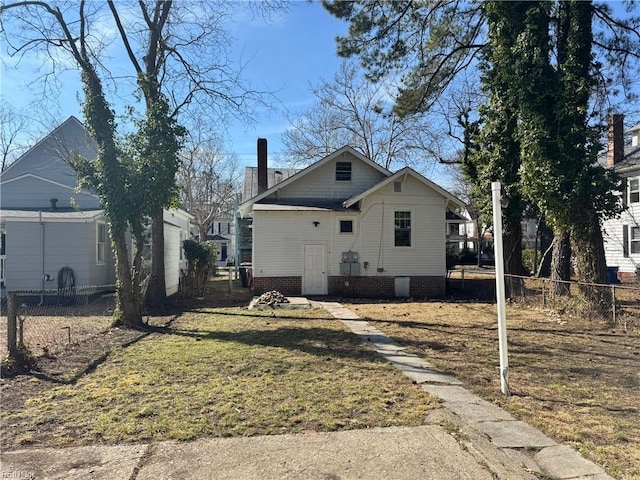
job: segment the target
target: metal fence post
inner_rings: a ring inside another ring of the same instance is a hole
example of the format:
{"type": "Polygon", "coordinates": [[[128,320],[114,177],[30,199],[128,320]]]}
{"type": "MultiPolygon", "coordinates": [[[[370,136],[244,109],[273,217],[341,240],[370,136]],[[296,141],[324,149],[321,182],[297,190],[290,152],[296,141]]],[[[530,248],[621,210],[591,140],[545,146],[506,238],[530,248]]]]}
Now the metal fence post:
{"type": "Polygon", "coordinates": [[[461,290],[464,291],[464,272],[465,272],[464,268],[462,269],[461,270],[461,290]]]}
{"type": "Polygon", "coordinates": [[[17,311],[16,292],[8,292],[7,305],[7,338],[8,352],[10,357],[17,357],[18,352],[17,345],[17,311]]]}
{"type": "Polygon", "coordinates": [[[616,322],[616,305],[615,288],[615,284],[613,284],[611,285],[612,293],[612,305],[613,321],[614,325],[616,322]]]}
{"type": "Polygon", "coordinates": [[[542,282],[542,302],[543,306],[546,306],[545,288],[545,280],[543,277],[542,282]]]}

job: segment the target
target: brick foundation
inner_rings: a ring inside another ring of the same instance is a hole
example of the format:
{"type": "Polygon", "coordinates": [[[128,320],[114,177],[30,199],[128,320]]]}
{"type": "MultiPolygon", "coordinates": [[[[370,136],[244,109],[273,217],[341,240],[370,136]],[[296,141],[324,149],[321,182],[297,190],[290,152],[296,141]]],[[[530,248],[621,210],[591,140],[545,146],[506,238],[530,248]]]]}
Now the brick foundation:
{"type": "MultiPolygon", "coordinates": [[[[351,298],[395,298],[395,277],[379,276],[372,277],[362,276],[355,277],[341,276],[335,276],[328,279],[328,294],[332,296],[337,296],[351,298]]],[[[432,276],[410,276],[410,296],[418,298],[442,297],[445,293],[446,285],[446,281],[445,277],[432,276]]]]}
{"type": "Polygon", "coordinates": [[[639,278],[637,274],[634,272],[621,272],[619,271],[617,275],[618,278],[621,282],[626,283],[631,283],[638,282],[639,278]]]}
{"type": "MultiPolygon", "coordinates": [[[[351,298],[395,298],[395,277],[383,276],[333,276],[328,278],[328,295],[333,296],[351,298]]],[[[251,289],[254,295],[260,295],[268,291],[276,290],[287,296],[300,296],[302,292],[302,277],[253,277],[251,289]]],[[[445,294],[446,282],[445,277],[429,276],[410,276],[410,296],[417,298],[427,298],[440,297],[445,294]]]]}
{"type": "Polygon", "coordinates": [[[286,296],[301,296],[302,287],[301,289],[302,281],[302,277],[253,277],[251,289],[254,295],[260,295],[268,291],[276,290],[286,296]]]}

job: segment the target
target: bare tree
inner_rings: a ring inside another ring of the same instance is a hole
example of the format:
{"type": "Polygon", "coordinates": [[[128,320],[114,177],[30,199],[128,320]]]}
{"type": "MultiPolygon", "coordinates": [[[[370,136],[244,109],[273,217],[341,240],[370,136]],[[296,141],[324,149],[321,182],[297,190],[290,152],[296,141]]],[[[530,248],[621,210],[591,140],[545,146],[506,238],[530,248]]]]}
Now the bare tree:
{"type": "Polygon", "coordinates": [[[4,171],[8,166],[30,147],[35,133],[30,127],[33,122],[28,116],[14,108],[11,104],[4,100],[0,100],[0,153],[2,156],[2,165],[0,171],[4,171]]]}
{"type": "Polygon", "coordinates": [[[307,164],[319,159],[345,145],[350,145],[367,157],[388,169],[398,163],[418,165],[422,168],[430,162],[442,161],[443,149],[439,148],[442,140],[447,134],[442,123],[434,124],[435,115],[417,115],[401,119],[393,110],[393,87],[390,82],[381,81],[374,83],[366,79],[358,65],[353,61],[344,60],[332,81],[323,81],[311,88],[316,102],[307,110],[290,117],[291,127],[282,135],[284,153],[298,163],[307,164]]]}
{"type": "MultiPolygon", "coordinates": [[[[106,4],[81,1],[64,2],[25,0],[1,6],[3,34],[8,39],[6,25],[12,25],[11,41],[7,42],[9,53],[17,57],[44,53],[52,69],[42,76],[47,80],[55,77],[60,68],[79,67],[84,90],[84,114],[90,131],[98,145],[98,157],[95,162],[76,162],[80,177],[98,193],[105,207],[116,258],[119,289],[117,319],[128,325],[141,324],[139,304],[140,247],[131,265],[125,237],[127,226],[132,231],[138,245],[142,245],[144,215],[152,215],[155,225],[154,232],[161,235],[161,209],[177,199],[175,179],[181,135],[177,115],[184,108],[204,108],[213,117],[230,113],[242,117],[250,114],[250,107],[264,97],[243,83],[238,69],[233,69],[226,54],[229,43],[224,27],[233,13],[238,11],[238,4],[214,2],[132,1],[116,5],[111,1],[106,4]],[[135,143],[121,147],[118,142],[114,111],[105,98],[104,78],[144,100],[143,114],[137,116],[135,143]],[[124,48],[133,70],[115,73],[106,68],[111,48],[124,48]]],[[[158,281],[153,291],[164,297],[163,239],[154,238],[154,272],[158,281]]]]}
{"type": "Polygon", "coordinates": [[[239,193],[240,173],[237,157],[225,151],[219,138],[211,137],[209,131],[201,124],[197,128],[191,129],[187,143],[180,153],[181,165],[177,178],[180,189],[180,202],[183,207],[194,216],[194,222],[198,229],[200,242],[204,242],[215,219],[232,214],[239,193]]]}

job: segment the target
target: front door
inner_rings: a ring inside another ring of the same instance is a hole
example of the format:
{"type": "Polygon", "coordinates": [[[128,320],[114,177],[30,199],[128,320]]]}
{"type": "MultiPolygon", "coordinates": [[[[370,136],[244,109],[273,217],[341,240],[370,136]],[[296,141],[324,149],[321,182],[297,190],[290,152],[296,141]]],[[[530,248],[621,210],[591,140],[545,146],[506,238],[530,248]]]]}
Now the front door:
{"type": "Polygon", "coordinates": [[[327,295],[326,270],[326,252],[325,245],[321,244],[315,244],[313,245],[305,245],[305,267],[303,293],[305,295],[327,295]]]}

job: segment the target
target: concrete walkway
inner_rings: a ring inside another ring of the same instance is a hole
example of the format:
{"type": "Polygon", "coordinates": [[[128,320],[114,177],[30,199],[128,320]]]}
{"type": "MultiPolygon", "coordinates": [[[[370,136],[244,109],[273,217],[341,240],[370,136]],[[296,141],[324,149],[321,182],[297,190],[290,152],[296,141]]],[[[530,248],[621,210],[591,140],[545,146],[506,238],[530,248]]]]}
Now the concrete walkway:
{"type": "Polygon", "coordinates": [[[148,444],[74,447],[61,449],[27,449],[0,453],[0,478],[87,480],[155,480],[210,479],[267,480],[274,479],[335,480],[359,479],[376,480],[494,480],[520,480],[553,479],[600,480],[611,479],[604,471],[569,448],[558,444],[527,424],[516,420],[503,410],[465,390],[458,380],[439,371],[419,357],[405,353],[405,349],[347,309],[335,302],[317,302],[335,317],[343,321],[349,328],[424,390],[440,398],[444,407],[431,412],[424,426],[381,428],[340,432],[234,438],[211,438],[188,442],[163,442],[148,444]]]}
{"type": "Polygon", "coordinates": [[[521,421],[516,420],[510,414],[493,404],[484,400],[462,387],[459,380],[436,369],[430,363],[415,355],[404,353],[405,348],[395,343],[380,331],[337,302],[317,302],[332,315],[340,320],[365,342],[371,344],[380,355],[389,361],[405,375],[429,393],[439,398],[447,412],[435,412],[431,421],[452,421],[466,432],[473,430],[472,438],[476,440],[477,445],[471,445],[471,450],[479,448],[478,454],[481,458],[486,455],[485,461],[497,475],[516,472],[501,472],[503,466],[507,470],[515,464],[527,471],[552,479],[613,480],[604,470],[569,447],[559,444],[536,429],[521,421]],[[506,457],[513,461],[499,464],[506,457]],[[483,444],[482,439],[487,439],[490,445],[483,444]]]}

